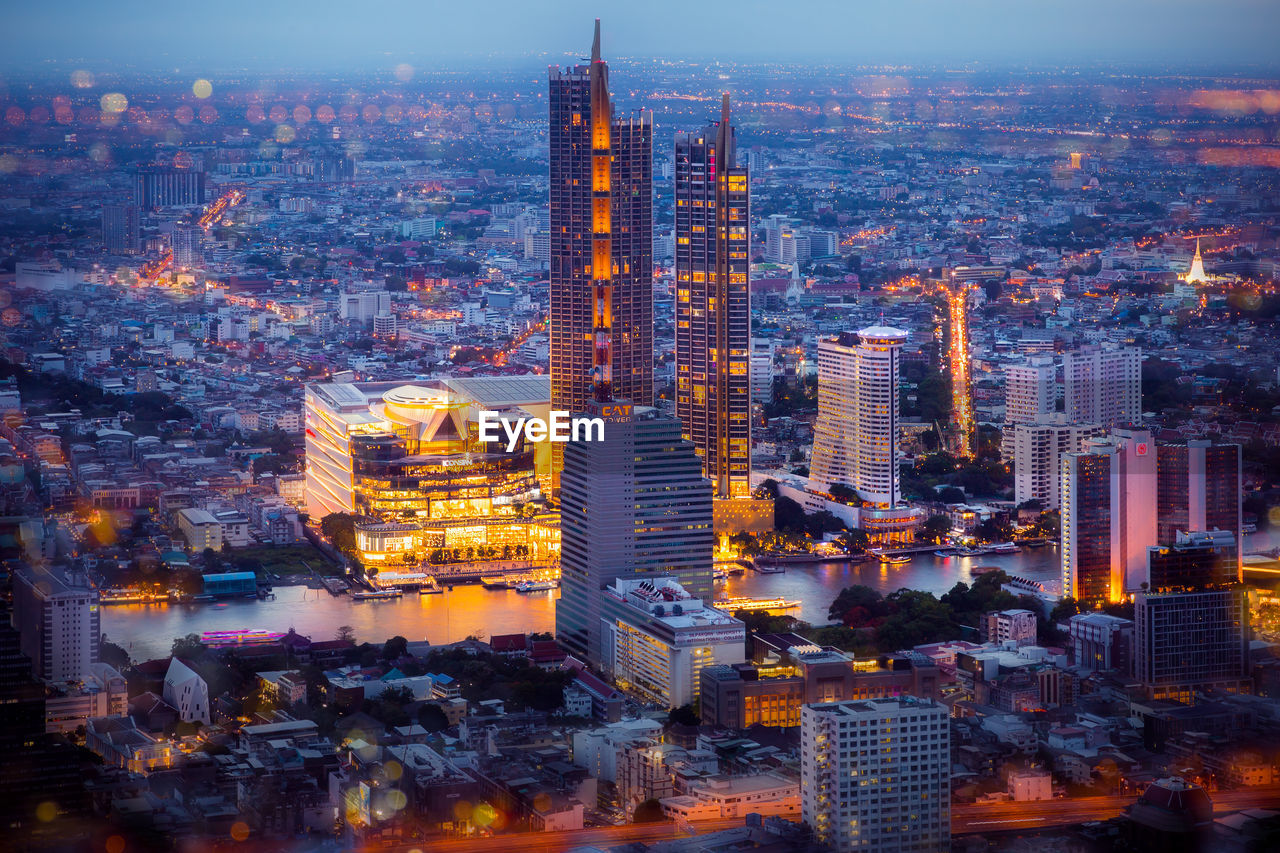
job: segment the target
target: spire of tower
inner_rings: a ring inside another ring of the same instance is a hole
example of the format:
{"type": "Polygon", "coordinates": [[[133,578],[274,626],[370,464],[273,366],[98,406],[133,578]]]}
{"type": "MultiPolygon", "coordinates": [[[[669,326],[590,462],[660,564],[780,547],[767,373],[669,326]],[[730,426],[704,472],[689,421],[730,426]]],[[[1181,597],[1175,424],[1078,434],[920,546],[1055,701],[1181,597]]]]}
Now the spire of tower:
{"type": "Polygon", "coordinates": [[[601,61],[600,24],[600,19],[596,17],[594,25],[594,35],[592,47],[591,59],[592,63],[601,61]]]}
{"type": "Polygon", "coordinates": [[[730,97],[727,91],[722,94],[722,104],[721,125],[727,127],[729,123],[730,113],[730,97]]]}

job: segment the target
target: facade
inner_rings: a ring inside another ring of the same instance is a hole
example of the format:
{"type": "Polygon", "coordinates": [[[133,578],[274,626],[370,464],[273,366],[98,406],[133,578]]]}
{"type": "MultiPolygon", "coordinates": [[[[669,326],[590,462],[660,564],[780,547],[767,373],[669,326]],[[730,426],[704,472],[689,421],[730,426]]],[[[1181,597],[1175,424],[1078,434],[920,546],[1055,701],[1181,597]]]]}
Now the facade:
{"type": "Polygon", "coordinates": [[[487,559],[550,559],[559,546],[554,514],[524,512],[525,505],[540,502],[550,471],[550,444],[520,441],[509,453],[505,442],[480,442],[479,412],[492,411],[509,420],[548,416],[549,387],[545,376],[521,376],[439,380],[405,384],[391,382],[314,384],[307,386],[305,400],[306,508],[314,519],[333,513],[351,513],[369,518],[357,531],[361,559],[368,564],[453,563],[487,559]]]}
{"type": "Polygon", "coordinates": [[[1072,658],[1076,666],[1098,672],[1115,671],[1125,676],[1131,672],[1134,640],[1134,621],[1099,612],[1074,615],[1069,622],[1069,635],[1071,639],[1072,658]]]}
{"type": "Polygon", "coordinates": [[[677,134],[675,145],[676,326],[675,331],[676,409],[685,439],[692,442],[719,499],[750,497],[750,465],[751,351],[749,274],[751,262],[749,180],[746,168],[737,166],[735,132],[729,121],[729,101],[725,93],[720,121],[697,132],[677,134]]]}
{"type": "Polygon", "coordinates": [[[1157,505],[1158,517],[1157,540],[1161,545],[1175,542],[1179,533],[1219,530],[1229,532],[1236,542],[1240,542],[1242,533],[1242,483],[1241,446],[1234,444],[1216,444],[1207,440],[1193,440],[1181,445],[1159,445],[1157,454],[1158,468],[1157,505]]]}
{"type": "Polygon", "coordinates": [[[700,714],[704,724],[742,730],[751,726],[788,727],[801,725],[801,707],[808,703],[860,700],[906,695],[931,697],[937,694],[939,673],[936,667],[904,659],[878,660],[857,660],[841,653],[815,649],[807,651],[794,651],[783,660],[769,660],[747,664],[710,666],[702,670],[699,688],[700,714]]]}
{"type": "Polygon", "coordinates": [[[590,63],[566,69],[552,68],[549,74],[550,203],[550,338],[551,400],[556,409],[577,413],[592,399],[624,398],[637,405],[650,405],[653,398],[652,211],[653,126],[651,113],[616,118],[610,101],[607,64],[601,58],[599,24],[597,20],[590,63]]]}
{"type": "Polygon", "coordinates": [[[1138,423],[1141,419],[1141,350],[1134,348],[1099,346],[1089,346],[1063,355],[1065,410],[1069,423],[1099,423],[1107,427],[1138,423]]]}
{"type": "Polygon", "coordinates": [[[751,397],[753,402],[765,403],[772,399],[774,348],[774,342],[767,338],[753,338],[751,342],[750,368],[751,397]]]}
{"type": "Polygon", "coordinates": [[[20,651],[31,659],[33,674],[48,682],[75,682],[88,678],[99,660],[100,634],[99,596],[84,573],[67,569],[21,568],[13,574],[13,623],[20,636],[20,651]]]}
{"type": "Polygon", "coordinates": [[[140,226],[140,212],[138,206],[131,204],[112,204],[102,206],[102,217],[103,243],[106,250],[111,254],[130,255],[137,254],[140,248],[141,231],[140,226]]]}
{"type": "Polygon", "coordinates": [[[766,773],[749,776],[713,776],[691,785],[687,793],[661,799],[664,815],[673,821],[719,820],[743,817],[750,813],[796,820],[801,814],[800,790],[797,782],[777,774],[766,773]]]}
{"type": "Polygon", "coordinates": [[[1184,591],[1240,583],[1239,554],[1235,538],[1228,532],[1219,530],[1211,532],[1178,533],[1173,544],[1154,546],[1148,550],[1148,582],[1150,590],[1171,591],[1184,591]]]}
{"type": "Polygon", "coordinates": [[[564,445],[564,467],[561,476],[561,595],[556,608],[556,638],[572,653],[598,665],[605,661],[601,644],[603,591],[621,577],[670,575],[694,598],[704,601],[712,600],[713,535],[711,485],[702,475],[702,465],[691,444],[681,438],[679,421],[660,414],[656,409],[618,402],[607,404],[589,404],[587,414],[604,418],[604,441],[572,441],[564,445]]]}
{"type": "Polygon", "coordinates": [[[1086,439],[1103,436],[1104,429],[1098,424],[1067,424],[1061,415],[1046,421],[1016,424],[1012,427],[1015,499],[1018,504],[1034,500],[1039,501],[1041,509],[1046,511],[1059,509],[1061,505],[1060,484],[1061,459],[1068,453],[1080,452],[1086,439]]]}
{"type": "Polygon", "coordinates": [[[1251,685],[1249,674],[1249,615],[1246,592],[1240,584],[1185,592],[1142,592],[1135,595],[1136,676],[1146,688],[1149,698],[1193,702],[1195,691],[1212,688],[1234,692],[1249,692],[1251,685]]]}
{"type": "Polygon", "coordinates": [[[206,510],[194,508],[187,508],[178,511],[176,518],[179,531],[193,552],[200,552],[207,548],[218,552],[222,545],[222,526],[214,516],[206,510]]]}
{"type": "Polygon", "coordinates": [[[207,685],[201,677],[177,657],[172,658],[164,679],[162,698],[179,711],[179,719],[184,722],[200,722],[206,725],[210,723],[210,705],[207,685]]]}
{"type": "Polygon", "coordinates": [[[695,702],[702,670],[708,666],[741,662],[744,658],[745,624],[691,596],[674,579],[658,576],[651,579],[618,579],[604,591],[602,605],[605,622],[602,639],[602,666],[618,686],[647,700],[677,708],[695,702]]]}
{"type": "Polygon", "coordinates": [[[1052,356],[1034,356],[1025,363],[1009,365],[1005,370],[1005,424],[1010,426],[1022,424],[1035,424],[1049,422],[1056,410],[1056,369],[1052,356]]]}
{"type": "Polygon", "coordinates": [[[140,166],[134,174],[134,205],[147,210],[170,206],[191,206],[203,204],[205,199],[205,175],[203,170],[160,165],[140,166]]]}
{"type": "Polygon", "coordinates": [[[1146,549],[1156,543],[1156,449],[1148,430],[1115,429],[1108,440],[1087,440],[1083,452],[1067,454],[1062,461],[1061,497],[1062,539],[1061,557],[1063,594],[1088,604],[1119,600],[1126,590],[1137,589],[1144,582],[1147,568],[1146,549]]]}
{"type": "Polygon", "coordinates": [[[180,223],[175,225],[172,236],[173,264],[175,268],[184,269],[193,269],[203,266],[203,254],[202,250],[203,230],[197,225],[180,223]]]}
{"type": "Polygon", "coordinates": [[[1034,645],[1037,640],[1037,622],[1035,613],[1024,609],[1013,609],[984,614],[981,625],[984,641],[1003,644],[1009,642],[1017,646],[1034,645]]]}
{"type": "Polygon", "coordinates": [[[801,755],[801,792],[803,819],[813,832],[816,841],[836,851],[870,850],[885,853],[932,853],[949,848],[950,836],[950,733],[946,706],[932,700],[903,698],[805,705],[802,712],[801,755]]]}

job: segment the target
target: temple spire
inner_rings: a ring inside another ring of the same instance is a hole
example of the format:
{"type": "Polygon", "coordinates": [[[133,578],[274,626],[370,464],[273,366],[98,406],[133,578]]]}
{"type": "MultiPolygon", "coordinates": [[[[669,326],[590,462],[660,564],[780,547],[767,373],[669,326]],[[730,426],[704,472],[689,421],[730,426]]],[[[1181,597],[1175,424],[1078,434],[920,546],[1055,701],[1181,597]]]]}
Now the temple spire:
{"type": "Polygon", "coordinates": [[[594,24],[594,34],[592,46],[591,59],[592,63],[601,61],[601,48],[600,19],[596,18],[594,24]]]}

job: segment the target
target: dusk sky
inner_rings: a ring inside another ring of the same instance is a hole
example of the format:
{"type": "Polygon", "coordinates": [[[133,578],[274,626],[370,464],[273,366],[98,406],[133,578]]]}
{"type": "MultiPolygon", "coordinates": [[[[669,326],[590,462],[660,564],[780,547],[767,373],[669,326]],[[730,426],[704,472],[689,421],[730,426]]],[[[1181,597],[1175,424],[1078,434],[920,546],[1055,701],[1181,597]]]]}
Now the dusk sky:
{"type": "Polygon", "coordinates": [[[153,0],[56,0],[47,3],[7,3],[0,40],[0,68],[37,71],[43,63],[82,65],[91,70],[122,68],[226,71],[234,68],[320,70],[385,70],[407,61],[424,70],[460,60],[558,60],[588,50],[591,18],[604,20],[606,53],[614,58],[645,56],[677,58],[820,61],[844,64],[887,62],[1017,64],[1116,62],[1176,65],[1275,66],[1280,28],[1280,3],[1270,0],[905,0],[877,3],[842,0],[786,3],[775,0],[701,4],[675,0],[635,2],[492,0],[480,2],[417,0],[220,0],[208,3],[160,3],[153,0]]]}

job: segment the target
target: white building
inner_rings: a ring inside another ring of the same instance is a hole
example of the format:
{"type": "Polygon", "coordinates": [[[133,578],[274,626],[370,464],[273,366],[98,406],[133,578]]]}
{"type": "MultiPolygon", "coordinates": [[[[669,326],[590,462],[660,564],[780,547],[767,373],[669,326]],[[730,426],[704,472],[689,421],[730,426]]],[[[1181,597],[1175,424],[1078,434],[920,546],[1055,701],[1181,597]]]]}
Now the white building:
{"type": "MultiPolygon", "coordinates": [[[[901,351],[909,334],[903,330],[875,325],[850,334],[818,342],[818,416],[815,426],[808,491],[825,497],[837,483],[855,489],[862,505],[852,508],[852,525],[866,530],[876,542],[885,542],[905,539],[924,514],[901,504],[897,453],[899,433],[899,378],[901,351]]],[[[851,509],[833,504],[838,509],[851,509]]]]}
{"type": "Polygon", "coordinates": [[[751,399],[756,402],[770,402],[772,395],[774,349],[775,345],[772,339],[762,338],[753,338],[751,342],[750,359],[750,377],[751,399]]]}
{"type": "Polygon", "coordinates": [[[1013,802],[1025,802],[1051,799],[1053,795],[1052,790],[1052,775],[1048,770],[1038,769],[1029,769],[1010,773],[1008,779],[1008,792],[1013,802]]]}
{"type": "Polygon", "coordinates": [[[1001,643],[1011,642],[1018,646],[1033,645],[1037,642],[1037,622],[1035,612],[1023,609],[1013,609],[984,614],[982,624],[985,641],[1001,643]]]}
{"type": "Polygon", "coordinates": [[[602,664],[621,688],[672,708],[692,703],[697,698],[702,668],[710,665],[739,663],[745,661],[745,624],[689,595],[675,579],[663,576],[617,579],[603,593],[604,631],[602,637],[602,664]]]}
{"type": "Polygon", "coordinates": [[[1107,427],[1139,423],[1141,419],[1141,374],[1142,354],[1140,349],[1106,345],[1086,347],[1063,355],[1065,410],[1069,423],[1100,423],[1107,427]]]}
{"type": "Polygon", "coordinates": [[[1019,504],[1032,500],[1038,500],[1043,511],[1058,509],[1061,503],[1060,490],[1061,460],[1065,454],[1079,452],[1087,439],[1102,436],[1106,430],[1099,424],[1067,424],[1064,416],[1059,414],[1044,422],[1020,423],[1012,427],[1015,488],[1014,500],[1019,504]]]}
{"type": "Polygon", "coordinates": [[[97,590],[90,586],[87,576],[79,571],[37,568],[23,568],[15,572],[13,579],[13,624],[19,633],[21,651],[31,659],[34,674],[47,682],[76,682],[86,679],[99,659],[100,634],[99,598],[97,590]]]}
{"type": "Polygon", "coordinates": [[[1024,363],[1008,365],[1005,369],[1005,425],[1044,423],[1050,420],[1055,411],[1056,394],[1055,389],[1055,368],[1052,356],[1034,356],[1024,363]]]}
{"type": "Polygon", "coordinates": [[[171,661],[164,680],[162,698],[179,711],[179,718],[184,722],[200,722],[206,724],[210,724],[210,705],[207,684],[201,677],[175,656],[171,661]]]}
{"type": "Polygon", "coordinates": [[[687,794],[664,798],[660,802],[667,817],[676,821],[713,820],[740,818],[750,813],[796,819],[801,815],[800,785],[795,781],[773,773],[745,776],[713,776],[690,785],[687,794]]]}
{"type": "Polygon", "coordinates": [[[802,710],[801,755],[801,789],[803,820],[813,832],[816,841],[838,851],[872,851],[888,853],[931,853],[948,848],[950,836],[950,735],[947,708],[934,700],[904,698],[839,702],[805,705],[802,710]]]}
{"type": "Polygon", "coordinates": [[[372,324],[373,318],[381,314],[389,314],[391,310],[391,302],[390,293],[386,291],[361,291],[357,292],[345,292],[340,295],[338,303],[339,316],[343,321],[360,323],[366,325],[372,324]]]}

